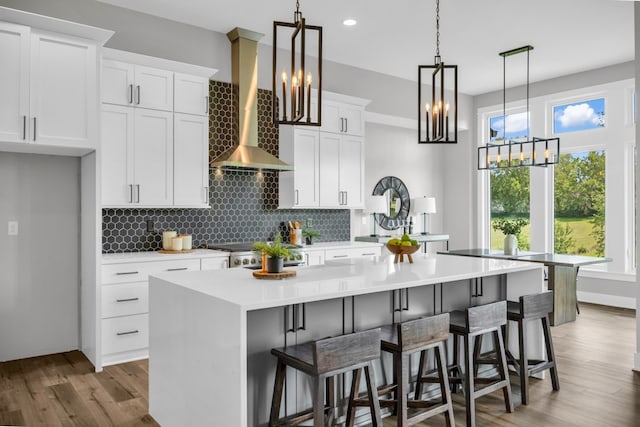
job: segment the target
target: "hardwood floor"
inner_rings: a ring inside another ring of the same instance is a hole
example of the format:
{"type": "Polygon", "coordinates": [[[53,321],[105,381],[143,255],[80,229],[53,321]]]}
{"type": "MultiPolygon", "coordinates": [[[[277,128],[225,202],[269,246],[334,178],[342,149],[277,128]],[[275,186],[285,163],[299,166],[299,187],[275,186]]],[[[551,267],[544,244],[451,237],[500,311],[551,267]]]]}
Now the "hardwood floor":
{"type": "MultiPolygon", "coordinates": [[[[518,405],[512,414],[505,413],[500,391],[479,399],[477,405],[477,426],[563,426],[636,426],[640,424],[640,374],[631,370],[635,348],[635,311],[582,304],[581,314],[575,322],[552,328],[558,361],[561,387],[560,392],[552,392],[550,379],[530,381],[531,403],[527,406],[518,405]]],[[[148,362],[141,361],[106,367],[102,373],[93,373],[93,367],[79,351],[0,363],[0,425],[35,426],[158,426],[148,412],[148,362]]],[[[456,426],[463,426],[465,422],[464,403],[461,395],[454,395],[456,426]]],[[[443,417],[436,417],[417,426],[444,426],[443,417]]],[[[395,425],[394,418],[386,418],[383,425],[390,427],[395,425]]],[[[228,427],[223,420],[212,421],[212,426],[228,427]]],[[[515,400],[519,403],[518,387],[513,387],[515,400]]]]}

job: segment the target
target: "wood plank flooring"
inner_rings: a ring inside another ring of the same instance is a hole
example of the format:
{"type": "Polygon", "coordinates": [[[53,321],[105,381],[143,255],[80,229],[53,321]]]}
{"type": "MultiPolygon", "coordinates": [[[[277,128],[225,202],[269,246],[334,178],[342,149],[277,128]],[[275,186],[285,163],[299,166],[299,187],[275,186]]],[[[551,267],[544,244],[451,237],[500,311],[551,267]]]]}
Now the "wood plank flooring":
{"type": "MultiPolygon", "coordinates": [[[[553,393],[549,379],[530,381],[531,403],[527,406],[518,405],[512,414],[505,413],[500,391],[477,400],[477,426],[504,427],[543,426],[547,427],[600,426],[632,427],[640,425],[640,374],[631,370],[635,348],[635,311],[585,304],[581,304],[581,314],[575,322],[552,328],[559,367],[561,390],[553,393]]],[[[72,352],[0,363],[0,425],[37,427],[80,426],[158,426],[148,412],[148,362],[141,361],[106,367],[102,373],[95,373],[92,366],[80,352],[72,352]]],[[[454,395],[456,426],[465,426],[464,400],[461,395],[454,395]]],[[[445,426],[443,416],[422,422],[418,426],[445,426]]],[[[394,417],[384,419],[384,427],[395,426],[394,417]]],[[[229,427],[221,420],[213,419],[211,426],[229,427]]],[[[518,387],[513,387],[515,399],[519,402],[518,387]]],[[[512,383],[517,384],[517,379],[512,376],[512,383]]]]}

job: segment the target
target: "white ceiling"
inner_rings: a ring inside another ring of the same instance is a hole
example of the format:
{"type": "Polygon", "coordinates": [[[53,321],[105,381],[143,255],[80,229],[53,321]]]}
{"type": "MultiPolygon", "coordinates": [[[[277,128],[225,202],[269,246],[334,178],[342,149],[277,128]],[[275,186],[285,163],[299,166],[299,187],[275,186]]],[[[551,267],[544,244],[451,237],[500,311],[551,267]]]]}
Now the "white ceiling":
{"type": "MultiPolygon", "coordinates": [[[[602,0],[441,0],[441,54],[444,62],[459,65],[459,91],[473,95],[502,89],[502,59],[499,52],[529,44],[535,47],[531,53],[530,76],[532,82],[634,60],[634,6],[632,1],[602,0]]],[[[417,81],[417,64],[432,64],[435,51],[435,0],[300,0],[301,11],[309,24],[323,26],[324,59],[417,81]],[[359,23],[354,27],[343,27],[342,20],[348,17],[356,18],[359,23]]],[[[296,0],[97,0],[107,3],[225,33],[237,26],[267,34],[261,42],[271,45],[273,20],[292,21],[296,0]]],[[[523,84],[526,74],[525,62],[519,56],[507,59],[507,85],[523,84]]]]}

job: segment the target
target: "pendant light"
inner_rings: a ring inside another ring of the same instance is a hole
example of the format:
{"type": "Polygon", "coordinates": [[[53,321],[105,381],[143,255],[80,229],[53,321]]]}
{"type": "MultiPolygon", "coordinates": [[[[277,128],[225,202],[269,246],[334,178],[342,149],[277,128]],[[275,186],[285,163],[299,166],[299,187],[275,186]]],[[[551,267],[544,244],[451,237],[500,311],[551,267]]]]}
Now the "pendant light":
{"type": "MultiPolygon", "coordinates": [[[[527,166],[545,166],[558,163],[560,155],[560,138],[548,138],[530,137],[529,110],[529,81],[530,53],[534,48],[528,45],[499,53],[503,60],[503,114],[502,139],[497,141],[491,141],[483,146],[478,147],[478,170],[499,169],[527,166]],[[507,129],[506,100],[506,58],[521,53],[527,53],[526,72],[526,112],[527,134],[526,141],[509,140],[506,136],[507,129]]],[[[491,137],[498,136],[499,132],[491,129],[491,137]]]]}
{"type": "Polygon", "coordinates": [[[457,65],[445,65],[440,54],[440,0],[436,0],[436,52],[433,65],[418,65],[418,143],[457,143],[458,131],[458,88],[457,65]],[[430,90],[423,87],[423,82],[428,82],[430,78],[431,84],[430,90]],[[423,118],[425,125],[423,129],[423,118]]]}
{"type": "Polygon", "coordinates": [[[273,21],[273,32],[272,107],[274,124],[321,126],[322,72],[322,26],[308,25],[300,10],[299,0],[296,0],[296,6],[293,23],[277,21],[273,21]],[[290,38],[290,60],[278,64],[278,43],[279,35],[290,38]],[[308,46],[313,46],[317,48],[315,66],[307,61],[308,46]]]}

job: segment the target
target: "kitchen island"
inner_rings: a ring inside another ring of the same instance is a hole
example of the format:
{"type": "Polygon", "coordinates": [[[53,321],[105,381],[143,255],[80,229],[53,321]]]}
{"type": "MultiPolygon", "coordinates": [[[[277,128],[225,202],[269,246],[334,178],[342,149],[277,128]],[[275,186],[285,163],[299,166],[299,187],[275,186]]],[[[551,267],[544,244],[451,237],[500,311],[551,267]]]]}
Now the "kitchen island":
{"type": "MultiPolygon", "coordinates": [[[[516,261],[421,254],[414,257],[414,263],[393,264],[393,257],[333,261],[321,266],[297,268],[297,277],[280,281],[255,280],[247,269],[183,272],[157,275],[150,278],[149,412],[164,427],[212,425],[247,426],[266,425],[273,386],[275,359],[268,353],[271,348],[366,328],[506,298],[515,299],[520,295],[542,291],[544,285],[542,265],[516,261]]],[[[291,374],[287,379],[286,413],[294,413],[309,403],[304,391],[304,380],[291,374]]],[[[532,331],[530,347],[533,356],[542,354],[541,332],[532,331]]]]}

